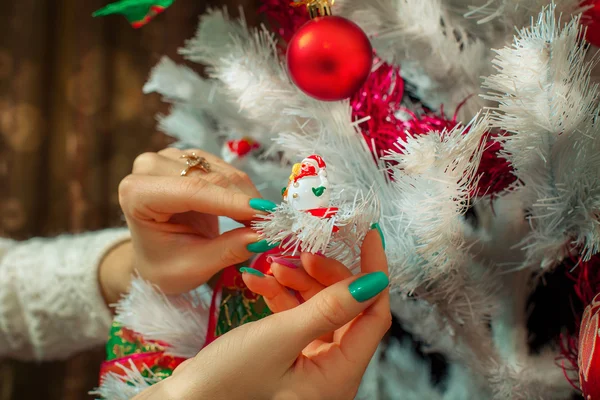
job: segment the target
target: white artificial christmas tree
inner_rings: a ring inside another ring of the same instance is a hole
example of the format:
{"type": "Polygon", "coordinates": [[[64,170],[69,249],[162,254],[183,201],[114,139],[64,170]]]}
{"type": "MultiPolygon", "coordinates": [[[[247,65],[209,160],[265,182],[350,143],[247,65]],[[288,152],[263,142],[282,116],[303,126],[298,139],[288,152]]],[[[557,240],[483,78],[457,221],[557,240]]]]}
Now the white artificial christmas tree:
{"type": "MultiPolygon", "coordinates": [[[[201,17],[197,35],[180,51],[187,59],[206,65],[209,77],[205,79],[165,58],[154,70],[144,91],[158,93],[174,105],[171,116],[160,117],[160,127],[184,144],[220,152],[228,142],[250,137],[262,150],[245,154],[244,167],[267,198],[286,201],[274,215],[257,225],[268,240],[279,241],[279,235],[303,235],[294,250],[326,251],[331,237],[315,234],[330,222],[299,212],[350,203],[346,218],[364,225],[375,215],[385,235],[392,288],[392,310],[399,323],[418,342],[423,352],[441,354],[449,365],[442,383],[433,384],[428,363],[416,355],[410,342],[391,340],[374,357],[357,399],[569,399],[576,392],[577,372],[561,368],[558,338],[534,354],[529,348],[528,299],[536,287],[544,284],[544,276],[574,257],[586,262],[600,251],[600,133],[597,126],[599,91],[594,77],[595,55],[583,38],[580,13],[584,10],[579,1],[439,0],[337,0],[332,11],[355,22],[370,36],[378,58],[373,73],[385,63],[398,66],[412,97],[393,105],[408,124],[433,111],[444,112],[452,128],[398,131],[394,148],[374,149],[375,139],[361,131],[362,121],[353,120],[353,109],[348,101],[320,102],[301,93],[288,78],[275,37],[265,28],[249,28],[242,19],[232,21],[224,11],[212,10],[201,17]],[[510,163],[511,184],[498,193],[481,192],[480,179],[486,179],[482,158],[494,141],[503,145],[499,155],[510,163]],[[301,179],[287,179],[293,162],[317,172],[301,179]],[[327,163],[327,174],[318,159],[300,159],[318,153],[327,163]],[[294,221],[303,229],[291,232],[281,228],[294,221]],[[357,209],[370,217],[360,220],[357,209]],[[281,188],[288,184],[282,199],[281,188]]],[[[142,304],[123,301],[122,314],[141,313],[142,304]]],[[[174,326],[163,338],[183,337],[174,326]]],[[[134,319],[119,317],[125,326],[134,324],[134,319]]],[[[344,261],[350,252],[336,254],[344,261]]],[[[135,325],[142,335],[147,327],[135,325]]],[[[168,306],[162,312],[179,312],[168,306]]]]}

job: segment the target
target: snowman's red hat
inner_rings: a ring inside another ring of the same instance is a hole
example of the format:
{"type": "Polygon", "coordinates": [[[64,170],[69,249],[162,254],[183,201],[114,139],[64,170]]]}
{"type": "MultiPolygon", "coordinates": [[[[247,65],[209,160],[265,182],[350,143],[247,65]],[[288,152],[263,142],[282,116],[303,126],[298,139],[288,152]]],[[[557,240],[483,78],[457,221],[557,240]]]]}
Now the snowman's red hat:
{"type": "Polygon", "coordinates": [[[303,160],[303,161],[311,164],[320,169],[322,169],[326,168],[326,164],[320,155],[311,155],[307,157],[303,160]]]}

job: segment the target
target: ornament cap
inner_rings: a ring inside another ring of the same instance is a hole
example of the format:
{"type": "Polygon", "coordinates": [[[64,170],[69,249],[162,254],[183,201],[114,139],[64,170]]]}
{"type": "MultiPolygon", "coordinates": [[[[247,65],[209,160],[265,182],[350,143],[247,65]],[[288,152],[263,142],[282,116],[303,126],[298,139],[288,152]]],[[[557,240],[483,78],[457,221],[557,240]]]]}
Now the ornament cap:
{"type": "Polygon", "coordinates": [[[310,17],[312,19],[319,17],[332,16],[331,6],[333,5],[334,0],[300,0],[292,3],[293,6],[306,6],[310,17]]]}

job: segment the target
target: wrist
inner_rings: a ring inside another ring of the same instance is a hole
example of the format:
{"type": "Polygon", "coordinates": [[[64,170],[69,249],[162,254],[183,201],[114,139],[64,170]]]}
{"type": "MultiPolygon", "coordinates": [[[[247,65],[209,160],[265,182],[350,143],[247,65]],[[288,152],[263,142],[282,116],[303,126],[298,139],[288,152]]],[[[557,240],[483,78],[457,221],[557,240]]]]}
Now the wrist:
{"type": "Polygon", "coordinates": [[[106,303],[109,306],[119,301],[121,297],[129,288],[134,268],[134,253],[131,241],[126,241],[115,246],[108,251],[99,266],[98,277],[102,293],[106,303]]]}

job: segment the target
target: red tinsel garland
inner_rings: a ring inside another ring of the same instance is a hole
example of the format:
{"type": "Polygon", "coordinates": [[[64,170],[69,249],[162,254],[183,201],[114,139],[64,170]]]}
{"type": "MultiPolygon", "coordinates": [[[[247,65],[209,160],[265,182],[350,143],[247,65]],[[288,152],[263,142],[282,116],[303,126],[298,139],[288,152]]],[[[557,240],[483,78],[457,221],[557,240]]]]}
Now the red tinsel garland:
{"type": "Polygon", "coordinates": [[[292,0],[262,0],[262,4],[259,8],[259,13],[264,14],[272,26],[273,30],[277,32],[280,37],[287,43],[298,29],[310,19],[306,7],[295,7],[291,6],[292,0]]]}
{"type": "Polygon", "coordinates": [[[494,196],[508,189],[517,180],[509,161],[499,155],[503,145],[497,139],[499,135],[490,135],[486,137],[486,146],[483,152],[478,168],[477,175],[479,178],[476,191],[472,194],[477,197],[490,196],[493,200],[494,196]]]}

